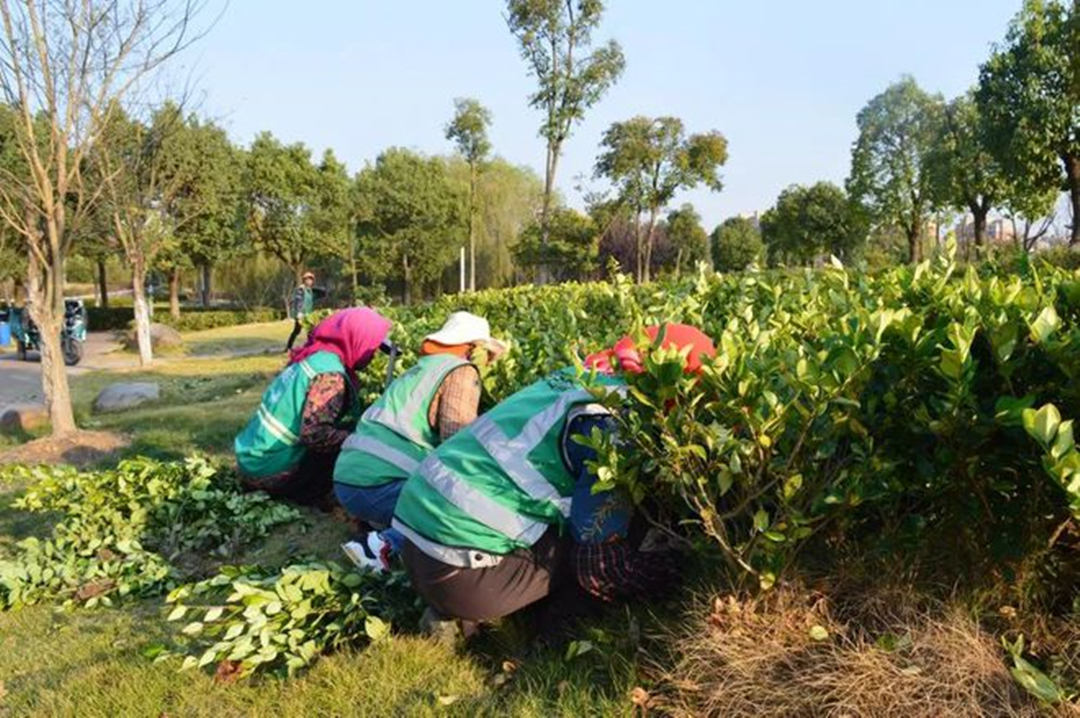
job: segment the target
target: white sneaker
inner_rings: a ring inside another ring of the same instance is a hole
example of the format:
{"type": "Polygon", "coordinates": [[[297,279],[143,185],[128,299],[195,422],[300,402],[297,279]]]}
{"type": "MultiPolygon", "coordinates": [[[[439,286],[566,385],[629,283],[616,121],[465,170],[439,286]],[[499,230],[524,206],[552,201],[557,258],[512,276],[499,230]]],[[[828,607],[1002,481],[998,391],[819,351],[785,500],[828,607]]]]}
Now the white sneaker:
{"type": "Polygon", "coordinates": [[[369,531],[363,542],[352,541],[342,544],[341,548],[355,565],[360,568],[366,568],[378,574],[389,572],[389,561],[390,545],[375,531],[369,531]]]}

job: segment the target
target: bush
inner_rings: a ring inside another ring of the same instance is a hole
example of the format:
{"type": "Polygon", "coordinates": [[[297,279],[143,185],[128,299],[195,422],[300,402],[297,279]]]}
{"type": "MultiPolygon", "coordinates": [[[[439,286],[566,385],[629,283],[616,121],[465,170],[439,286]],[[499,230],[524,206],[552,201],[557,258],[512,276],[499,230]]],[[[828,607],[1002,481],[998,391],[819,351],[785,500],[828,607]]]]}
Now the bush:
{"type": "MultiPolygon", "coordinates": [[[[177,320],[171,317],[166,310],[157,307],[152,321],[170,326],[179,331],[194,331],[261,322],[277,321],[284,317],[284,311],[279,309],[262,308],[247,310],[232,310],[195,308],[185,309],[177,320]]],[[[92,331],[111,331],[128,329],[133,321],[133,309],[129,307],[111,307],[107,308],[87,307],[88,327],[92,331]]]]}

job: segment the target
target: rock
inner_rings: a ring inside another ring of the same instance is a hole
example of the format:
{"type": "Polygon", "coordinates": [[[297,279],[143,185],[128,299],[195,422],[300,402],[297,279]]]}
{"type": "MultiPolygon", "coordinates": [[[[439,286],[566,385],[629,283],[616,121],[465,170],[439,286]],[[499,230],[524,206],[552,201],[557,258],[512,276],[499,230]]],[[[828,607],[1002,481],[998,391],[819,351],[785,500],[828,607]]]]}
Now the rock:
{"type": "MultiPolygon", "coordinates": [[[[177,348],[183,346],[183,338],[177,330],[167,325],[156,323],[151,323],[150,328],[151,343],[153,350],[177,348]]],[[[137,349],[137,340],[134,328],[128,330],[123,339],[124,346],[129,349],[137,349]]]]}
{"type": "Polygon", "coordinates": [[[0,434],[14,435],[32,431],[45,426],[49,421],[48,411],[42,405],[27,405],[10,408],[0,416],[0,434]]]}
{"type": "Polygon", "coordinates": [[[93,407],[96,412],[102,412],[121,411],[142,405],[160,399],[160,388],[157,383],[147,382],[114,383],[106,387],[99,393],[94,402],[93,407]]]}

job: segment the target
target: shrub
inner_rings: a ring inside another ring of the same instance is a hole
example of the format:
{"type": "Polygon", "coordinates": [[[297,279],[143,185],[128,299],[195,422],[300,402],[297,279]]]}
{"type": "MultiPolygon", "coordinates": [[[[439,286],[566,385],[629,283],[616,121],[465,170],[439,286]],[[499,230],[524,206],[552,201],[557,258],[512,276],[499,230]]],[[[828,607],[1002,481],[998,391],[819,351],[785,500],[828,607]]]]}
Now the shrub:
{"type": "MultiPolygon", "coordinates": [[[[184,309],[179,318],[174,318],[158,306],[152,321],[170,326],[180,331],[195,331],[253,323],[277,321],[284,317],[284,310],[265,308],[246,310],[231,310],[192,308],[184,309]]],[[[111,307],[107,308],[87,307],[88,325],[91,331],[112,331],[129,329],[133,322],[133,309],[129,307],[111,307]]]]}

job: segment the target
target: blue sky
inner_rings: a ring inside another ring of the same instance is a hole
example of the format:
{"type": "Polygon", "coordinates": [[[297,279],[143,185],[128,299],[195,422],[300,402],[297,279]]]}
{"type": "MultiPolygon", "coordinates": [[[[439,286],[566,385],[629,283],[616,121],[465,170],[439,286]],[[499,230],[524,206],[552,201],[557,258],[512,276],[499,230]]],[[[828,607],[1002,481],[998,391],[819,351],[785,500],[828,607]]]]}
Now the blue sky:
{"type": "MultiPolygon", "coordinates": [[[[601,135],[609,123],[639,114],[681,116],[689,131],[718,129],[728,137],[730,154],[722,193],[694,191],[675,199],[694,202],[709,228],[731,214],[767,208],[786,185],[827,179],[841,183],[847,172],[856,114],[866,101],[906,72],[927,89],[952,97],[972,85],[992,43],[1001,40],[1021,0],[757,0],[610,0],[599,38],[619,40],[627,58],[627,72],[569,139],[556,183],[571,204],[580,207],[577,177],[598,189],[603,185],[590,177],[601,135]]],[[[475,96],[494,112],[491,135],[496,152],[513,162],[543,170],[543,142],[537,135],[540,116],[525,103],[534,85],[502,18],[503,3],[497,0],[419,0],[412,2],[361,0],[233,0],[209,35],[184,56],[183,63],[199,90],[199,111],[218,120],[236,141],[247,144],[260,130],[269,130],[285,141],[303,141],[317,152],[331,146],[353,172],[388,146],[399,145],[434,154],[451,151],[442,133],[456,96],[475,96]]]]}

